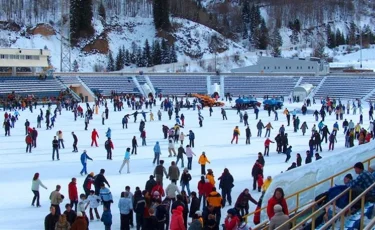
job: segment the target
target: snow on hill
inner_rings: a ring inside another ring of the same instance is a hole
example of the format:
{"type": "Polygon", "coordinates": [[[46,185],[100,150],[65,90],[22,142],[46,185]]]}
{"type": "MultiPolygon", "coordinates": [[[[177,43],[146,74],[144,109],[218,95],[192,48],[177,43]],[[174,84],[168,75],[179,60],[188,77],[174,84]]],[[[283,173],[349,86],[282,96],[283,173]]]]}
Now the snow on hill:
{"type": "MultiPolygon", "coordinates": [[[[217,58],[228,59],[221,62],[226,64],[221,71],[228,71],[234,67],[246,65],[253,63],[252,61],[229,61],[229,57],[245,53],[247,50],[239,45],[224,37],[215,31],[200,24],[183,19],[173,18],[172,23],[175,29],[170,36],[175,40],[175,45],[178,52],[178,59],[181,65],[188,64],[197,60],[213,59],[215,55],[212,49],[209,48],[212,36],[216,36],[218,41],[217,58]]],[[[151,44],[152,40],[161,39],[157,37],[152,18],[130,17],[124,18],[114,18],[108,26],[104,26],[99,19],[93,21],[96,32],[96,39],[104,37],[108,42],[109,49],[116,55],[120,47],[124,46],[127,49],[131,50],[133,42],[138,46],[143,47],[147,38],[151,44]]],[[[27,28],[22,28],[18,31],[4,30],[0,30],[0,46],[4,46],[41,49],[47,46],[51,51],[52,57],[51,62],[58,72],[60,65],[60,38],[58,27],[53,27],[54,33],[47,36],[39,34],[29,34],[27,28]]],[[[94,39],[90,41],[81,41],[81,48],[72,48],[72,61],[77,60],[79,67],[79,71],[92,72],[95,65],[101,65],[105,68],[107,61],[107,55],[100,51],[88,52],[82,51],[86,44],[92,44],[96,41],[94,39]]],[[[193,68],[196,72],[207,68],[207,62],[205,65],[201,64],[204,68],[195,63],[193,68]]],[[[124,71],[134,71],[138,69],[133,66],[125,68],[124,71]]]]}

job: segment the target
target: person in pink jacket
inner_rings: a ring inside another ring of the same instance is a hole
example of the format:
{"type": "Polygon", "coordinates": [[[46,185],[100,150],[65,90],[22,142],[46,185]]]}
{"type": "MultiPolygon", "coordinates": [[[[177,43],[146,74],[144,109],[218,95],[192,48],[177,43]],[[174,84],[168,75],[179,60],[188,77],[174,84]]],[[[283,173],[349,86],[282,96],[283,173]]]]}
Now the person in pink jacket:
{"type": "Polygon", "coordinates": [[[172,210],[172,214],[170,226],[170,230],[186,230],[184,223],[183,214],[183,208],[182,206],[178,206],[176,209],[172,210]]]}

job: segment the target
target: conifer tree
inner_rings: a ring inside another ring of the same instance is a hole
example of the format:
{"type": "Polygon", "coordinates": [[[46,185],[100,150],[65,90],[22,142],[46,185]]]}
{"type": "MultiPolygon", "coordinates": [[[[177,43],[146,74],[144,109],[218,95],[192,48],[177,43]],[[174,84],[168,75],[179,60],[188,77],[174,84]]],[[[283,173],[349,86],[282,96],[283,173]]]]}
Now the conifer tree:
{"type": "Polygon", "coordinates": [[[108,58],[107,71],[111,71],[110,72],[115,70],[115,65],[113,55],[111,51],[109,51],[108,58]]]}
{"type": "Polygon", "coordinates": [[[332,49],[333,48],[337,46],[336,41],[335,35],[331,29],[331,27],[328,23],[326,31],[327,40],[327,44],[328,48],[332,49]]]}
{"type": "Polygon", "coordinates": [[[123,57],[123,52],[122,48],[120,48],[116,57],[115,70],[117,71],[122,70],[124,66],[124,61],[123,59],[124,55],[123,57]]]}
{"type": "Polygon", "coordinates": [[[105,22],[106,18],[106,11],[102,1],[101,0],[98,10],[99,17],[100,16],[102,17],[105,22]]]}
{"type": "Polygon", "coordinates": [[[174,63],[178,62],[177,55],[175,48],[175,47],[174,43],[171,47],[170,52],[170,63],[174,63]]]}
{"type": "Polygon", "coordinates": [[[242,19],[245,24],[251,23],[250,22],[250,10],[249,1],[247,0],[245,1],[244,2],[242,8],[242,19]]]}
{"type": "Polygon", "coordinates": [[[169,47],[166,41],[164,40],[162,40],[161,45],[161,64],[166,64],[170,63],[170,59],[169,58],[170,54],[169,47]]]}
{"type": "Polygon", "coordinates": [[[74,60],[73,65],[73,72],[78,72],[79,70],[79,66],[77,60],[74,60]]]}
{"type": "Polygon", "coordinates": [[[161,63],[161,55],[162,55],[160,43],[158,41],[154,41],[153,50],[152,52],[153,62],[154,65],[160,65],[161,63]]]}
{"type": "Polygon", "coordinates": [[[147,39],[146,39],[144,48],[143,53],[144,60],[144,64],[146,67],[150,67],[154,64],[153,63],[152,55],[149,43],[147,39]]]}

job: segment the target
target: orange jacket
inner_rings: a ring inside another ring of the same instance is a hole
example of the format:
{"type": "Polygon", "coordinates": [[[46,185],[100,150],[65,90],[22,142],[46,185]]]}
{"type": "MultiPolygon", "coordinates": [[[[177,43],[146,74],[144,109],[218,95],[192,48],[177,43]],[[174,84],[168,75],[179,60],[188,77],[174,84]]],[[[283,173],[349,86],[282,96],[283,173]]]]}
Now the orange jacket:
{"type": "Polygon", "coordinates": [[[208,195],[207,200],[208,204],[213,206],[214,207],[220,207],[221,209],[222,205],[222,198],[220,194],[215,191],[213,191],[208,195]]]}
{"type": "Polygon", "coordinates": [[[206,165],[207,163],[211,163],[210,162],[206,156],[202,154],[199,158],[198,163],[202,165],[206,165]]]}

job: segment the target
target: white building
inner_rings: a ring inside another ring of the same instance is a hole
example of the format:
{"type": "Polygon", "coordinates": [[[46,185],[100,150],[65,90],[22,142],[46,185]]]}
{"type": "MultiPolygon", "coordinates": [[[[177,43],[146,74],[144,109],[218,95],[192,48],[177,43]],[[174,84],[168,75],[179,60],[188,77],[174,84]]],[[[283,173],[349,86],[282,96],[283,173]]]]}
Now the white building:
{"type": "Polygon", "coordinates": [[[0,48],[0,67],[12,67],[12,75],[15,76],[17,67],[27,67],[31,68],[34,75],[35,75],[35,67],[48,67],[48,58],[50,55],[50,51],[43,49],[31,49],[11,48],[0,48]]]}
{"type": "Polygon", "coordinates": [[[271,73],[275,74],[280,73],[280,74],[291,73],[304,74],[325,75],[329,74],[329,67],[328,63],[324,62],[317,58],[301,59],[290,59],[284,58],[266,57],[260,56],[257,63],[258,64],[254,65],[240,68],[232,69],[231,72],[236,73],[271,73]]]}

